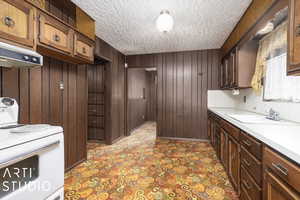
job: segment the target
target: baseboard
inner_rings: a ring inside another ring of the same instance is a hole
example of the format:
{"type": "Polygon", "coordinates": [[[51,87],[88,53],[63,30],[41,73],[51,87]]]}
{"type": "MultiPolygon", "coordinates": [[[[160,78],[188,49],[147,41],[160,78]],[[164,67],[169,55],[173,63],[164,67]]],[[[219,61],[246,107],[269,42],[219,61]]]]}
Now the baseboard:
{"type": "Polygon", "coordinates": [[[86,158],[83,159],[70,166],[69,168],[65,169],[65,173],[69,171],[80,164],[86,161],[88,159],[86,158]]]}

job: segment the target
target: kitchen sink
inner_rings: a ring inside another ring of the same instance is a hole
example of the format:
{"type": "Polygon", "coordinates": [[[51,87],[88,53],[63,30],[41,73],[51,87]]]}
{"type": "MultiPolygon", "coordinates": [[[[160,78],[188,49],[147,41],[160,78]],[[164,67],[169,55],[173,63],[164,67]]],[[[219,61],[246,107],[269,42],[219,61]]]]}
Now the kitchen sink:
{"type": "Polygon", "coordinates": [[[292,124],[291,122],[285,121],[282,120],[278,121],[271,120],[266,118],[267,117],[263,115],[253,114],[226,114],[230,117],[242,123],[262,124],[274,124],[283,125],[292,124]]]}

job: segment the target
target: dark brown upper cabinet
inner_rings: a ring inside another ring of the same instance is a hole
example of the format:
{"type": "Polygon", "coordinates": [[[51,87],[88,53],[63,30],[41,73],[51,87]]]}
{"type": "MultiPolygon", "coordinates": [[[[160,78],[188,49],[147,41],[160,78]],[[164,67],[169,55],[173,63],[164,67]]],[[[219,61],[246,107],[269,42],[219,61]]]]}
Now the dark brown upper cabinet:
{"type": "Polygon", "coordinates": [[[95,48],[94,52],[95,56],[101,59],[108,60],[106,61],[111,61],[112,59],[112,49],[110,45],[101,39],[97,37],[96,38],[95,43],[95,48]]]}
{"type": "Polygon", "coordinates": [[[222,63],[220,70],[221,77],[220,78],[220,85],[221,89],[238,89],[247,88],[251,87],[251,81],[255,71],[256,59],[257,52],[258,46],[258,41],[252,40],[239,45],[230,52],[230,54],[223,58],[222,63]]]}
{"type": "Polygon", "coordinates": [[[300,0],[290,0],[289,7],[289,19],[288,40],[288,70],[287,70],[289,75],[300,75],[300,0]]]}
{"type": "Polygon", "coordinates": [[[15,43],[31,47],[33,47],[34,43],[34,8],[29,4],[23,1],[15,0],[0,0],[0,20],[1,18],[0,27],[0,38],[15,43]]]}

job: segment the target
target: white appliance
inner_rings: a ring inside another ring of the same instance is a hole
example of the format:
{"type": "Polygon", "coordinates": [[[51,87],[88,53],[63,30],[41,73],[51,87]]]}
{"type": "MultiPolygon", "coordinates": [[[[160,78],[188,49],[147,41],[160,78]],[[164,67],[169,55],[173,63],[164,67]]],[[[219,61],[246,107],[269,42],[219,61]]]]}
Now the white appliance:
{"type": "Polygon", "coordinates": [[[7,67],[35,67],[42,66],[43,64],[43,56],[34,51],[27,49],[8,44],[6,43],[0,42],[0,66],[7,67]]]}
{"type": "Polygon", "coordinates": [[[18,114],[18,104],[14,99],[8,98],[0,98],[0,184],[0,200],[64,200],[64,144],[63,131],[62,127],[46,125],[47,124],[27,125],[21,125],[17,124],[18,114]]]}

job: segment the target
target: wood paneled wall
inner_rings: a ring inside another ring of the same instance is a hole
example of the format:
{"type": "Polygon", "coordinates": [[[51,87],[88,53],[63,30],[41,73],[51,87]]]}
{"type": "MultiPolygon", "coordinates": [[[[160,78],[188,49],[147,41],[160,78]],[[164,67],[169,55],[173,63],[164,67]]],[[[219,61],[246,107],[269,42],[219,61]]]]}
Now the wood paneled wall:
{"type": "Polygon", "coordinates": [[[1,96],[16,98],[20,106],[20,110],[19,123],[45,123],[54,125],[63,126],[64,130],[65,144],[65,165],[67,170],[82,161],[86,159],[87,113],[87,75],[86,66],[82,65],[75,65],[62,62],[48,57],[44,57],[44,66],[39,68],[31,69],[17,69],[1,68],[1,96]],[[60,90],[60,83],[64,83],[64,89],[60,90]]]}
{"type": "MultiPolygon", "coordinates": [[[[220,50],[203,50],[201,51],[196,51],[154,54],[154,66],[157,67],[158,83],[158,89],[157,93],[158,97],[158,113],[157,124],[158,136],[165,137],[190,138],[201,139],[207,139],[207,90],[219,89],[219,81],[218,68],[220,65],[220,50]]],[[[141,60],[142,57],[137,59],[135,55],[134,60],[141,60]]],[[[130,55],[126,60],[132,60],[130,55]]]]}
{"type": "Polygon", "coordinates": [[[127,81],[128,95],[128,103],[127,124],[128,124],[127,128],[128,128],[127,132],[130,133],[130,132],[144,123],[146,119],[146,112],[147,106],[146,91],[148,87],[147,72],[142,68],[143,69],[137,68],[128,68],[127,73],[128,83],[127,81]]]}
{"type": "Polygon", "coordinates": [[[112,48],[111,51],[111,62],[106,62],[106,70],[105,74],[106,78],[105,85],[105,103],[106,107],[105,112],[105,123],[107,139],[107,143],[111,144],[117,141],[125,136],[125,56],[116,50],[112,48]]]}
{"type": "Polygon", "coordinates": [[[222,54],[224,55],[230,51],[237,43],[249,30],[257,21],[260,17],[262,17],[265,12],[271,7],[276,0],[253,0],[253,1],[232,32],[222,47],[222,54]]]}
{"type": "Polygon", "coordinates": [[[156,121],[157,119],[157,72],[155,71],[148,71],[147,73],[146,71],[146,76],[148,84],[146,85],[149,86],[145,89],[147,90],[146,95],[147,102],[146,119],[148,121],[156,121]]]}

